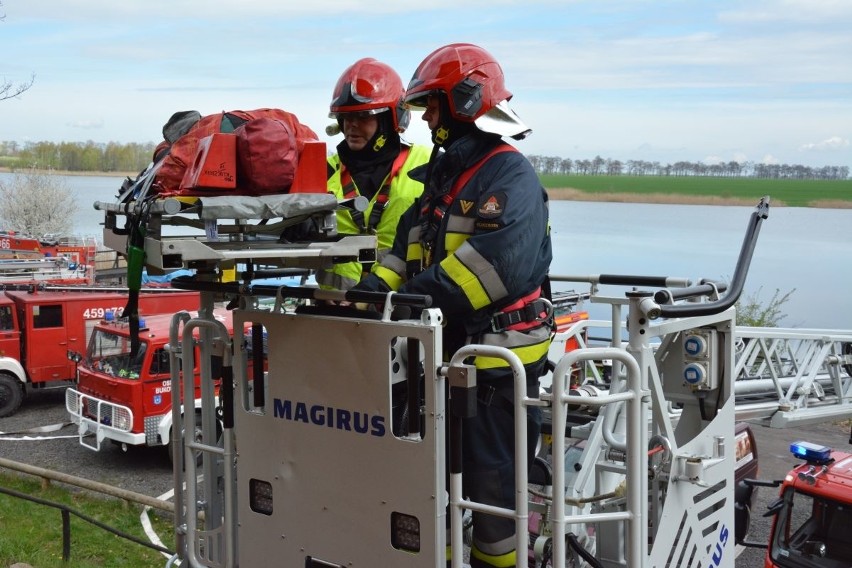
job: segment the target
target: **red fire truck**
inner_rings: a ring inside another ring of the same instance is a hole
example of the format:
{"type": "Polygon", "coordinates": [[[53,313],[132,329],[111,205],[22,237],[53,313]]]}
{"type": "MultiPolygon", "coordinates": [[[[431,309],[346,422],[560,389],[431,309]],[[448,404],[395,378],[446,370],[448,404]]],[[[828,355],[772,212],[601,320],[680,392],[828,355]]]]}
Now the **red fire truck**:
{"type": "MultiPolygon", "coordinates": [[[[131,357],[129,324],[121,321],[103,320],[95,325],[85,354],[80,356],[78,386],[66,391],[66,405],[71,421],[78,425],[80,444],[98,452],[103,442],[109,440],[121,445],[125,450],[129,446],[168,446],[171,439],[172,416],[171,357],[168,348],[173,314],[162,314],[144,318],[140,323],[140,345],[136,355],[131,357]]],[[[233,335],[231,311],[216,308],[213,318],[222,324],[228,335],[228,339],[233,335]]],[[[211,374],[215,379],[217,395],[223,360],[221,357],[213,356],[211,374]]],[[[196,389],[195,396],[199,399],[200,360],[197,356],[193,358],[196,389]]],[[[196,399],[195,406],[200,406],[201,401],[196,399]]]]}
{"type": "Polygon", "coordinates": [[[771,532],[764,564],[765,568],[798,568],[802,567],[847,568],[852,565],[852,542],[849,531],[852,524],[852,454],[833,450],[828,447],[802,441],[791,444],[790,449],[794,456],[805,461],[789,472],[781,483],[779,497],[770,507],[770,514],[774,515],[773,527],[771,532]]]}
{"type": "MultiPolygon", "coordinates": [[[[0,291],[0,417],[11,415],[20,407],[28,390],[62,386],[66,386],[76,379],[76,363],[68,358],[68,351],[84,351],[93,326],[107,315],[119,317],[127,302],[127,293],[118,289],[98,291],[71,287],[44,290],[34,286],[29,291],[0,291]]],[[[173,313],[183,309],[192,310],[199,307],[199,294],[195,292],[164,290],[142,291],[139,300],[140,314],[173,313]]]]}

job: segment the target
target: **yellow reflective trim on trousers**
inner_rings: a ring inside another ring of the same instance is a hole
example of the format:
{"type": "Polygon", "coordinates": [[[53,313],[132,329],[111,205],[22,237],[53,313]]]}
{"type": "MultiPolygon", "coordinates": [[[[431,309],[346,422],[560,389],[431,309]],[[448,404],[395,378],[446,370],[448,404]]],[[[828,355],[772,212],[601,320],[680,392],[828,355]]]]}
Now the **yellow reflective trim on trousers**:
{"type": "Polygon", "coordinates": [[[395,272],[382,266],[374,266],[373,272],[387,284],[390,288],[390,289],[395,291],[399,289],[403,282],[402,278],[395,272]]]}
{"type": "MultiPolygon", "coordinates": [[[[522,364],[527,365],[538,361],[548,353],[551,341],[549,337],[546,340],[530,345],[513,348],[508,349],[518,356],[522,364]]],[[[474,360],[475,367],[478,369],[490,369],[503,367],[507,367],[508,363],[503,358],[477,356],[474,360]]]]}
{"type": "Polygon", "coordinates": [[[463,291],[474,309],[479,309],[489,304],[491,301],[482,284],[474,273],[469,270],[454,254],[441,261],[440,265],[447,273],[450,277],[463,291]]]}
{"type": "Polygon", "coordinates": [[[484,553],[474,546],[471,550],[471,556],[476,558],[496,568],[514,568],[516,565],[516,551],[514,550],[505,554],[496,556],[484,553]]]}

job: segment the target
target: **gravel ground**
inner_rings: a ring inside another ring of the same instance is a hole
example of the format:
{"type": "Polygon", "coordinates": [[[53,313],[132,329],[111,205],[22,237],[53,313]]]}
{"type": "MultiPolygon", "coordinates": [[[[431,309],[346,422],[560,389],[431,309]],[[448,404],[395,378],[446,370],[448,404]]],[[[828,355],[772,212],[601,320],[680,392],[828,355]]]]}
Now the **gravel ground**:
{"type": "MultiPolygon", "coordinates": [[[[104,483],[153,497],[159,497],[174,486],[170,461],[164,448],[130,448],[126,453],[110,442],[104,443],[99,452],[80,446],[75,425],[68,425],[55,432],[27,435],[35,440],[7,439],[23,437],[19,435],[0,434],[0,455],[5,459],[21,462],[104,483]]],[[[47,425],[69,423],[64,401],[65,389],[50,389],[31,393],[17,412],[11,416],[0,419],[0,432],[9,433],[47,425]]]]}

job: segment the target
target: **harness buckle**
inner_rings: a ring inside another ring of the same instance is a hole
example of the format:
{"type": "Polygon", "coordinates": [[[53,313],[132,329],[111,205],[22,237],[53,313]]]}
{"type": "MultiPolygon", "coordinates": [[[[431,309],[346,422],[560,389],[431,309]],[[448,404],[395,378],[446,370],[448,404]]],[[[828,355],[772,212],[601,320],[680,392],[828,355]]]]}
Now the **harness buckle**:
{"type": "Polygon", "coordinates": [[[520,324],[539,324],[551,322],[553,315],[553,307],[551,302],[545,298],[540,297],[518,309],[507,312],[499,312],[491,317],[491,331],[495,333],[500,333],[520,324]]]}

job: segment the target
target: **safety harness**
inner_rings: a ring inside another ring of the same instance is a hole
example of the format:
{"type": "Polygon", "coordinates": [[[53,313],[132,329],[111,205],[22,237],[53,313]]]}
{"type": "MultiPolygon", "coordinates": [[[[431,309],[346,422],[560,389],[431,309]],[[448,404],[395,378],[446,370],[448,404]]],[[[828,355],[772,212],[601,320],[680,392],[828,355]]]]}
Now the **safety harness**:
{"type": "MultiPolygon", "coordinates": [[[[349,211],[353,221],[358,227],[362,234],[374,233],[388,204],[391,184],[407,159],[410,150],[409,146],[403,146],[394,161],[389,174],[384,181],[376,196],[369,219],[365,224],[365,217],[362,211],[349,211]]],[[[348,169],[341,162],[341,182],[343,194],[346,199],[353,198],[360,195],[348,169]]]]}
{"type": "Polygon", "coordinates": [[[504,308],[493,316],[491,322],[491,331],[495,333],[506,331],[522,331],[533,328],[550,321],[553,315],[552,304],[541,297],[543,288],[539,287],[535,291],[504,308]]]}
{"type": "MultiPolygon", "coordinates": [[[[499,153],[517,151],[513,146],[506,144],[499,144],[457,177],[449,191],[428,203],[421,209],[421,246],[423,250],[423,269],[432,263],[432,252],[435,246],[439,228],[443,219],[456,197],[478,171],[490,158],[499,153]]],[[[552,317],[552,306],[549,301],[542,298],[542,288],[538,286],[536,290],[507,306],[492,316],[490,331],[496,333],[507,331],[521,331],[528,330],[549,322],[552,317]]]]}
{"type": "Polygon", "coordinates": [[[423,250],[422,265],[424,269],[432,264],[432,253],[436,243],[439,228],[446,213],[460,191],[489,159],[497,154],[505,152],[517,152],[516,148],[507,144],[501,144],[492,149],[488,153],[459,175],[448,192],[426,202],[421,210],[421,246],[423,250]]]}

